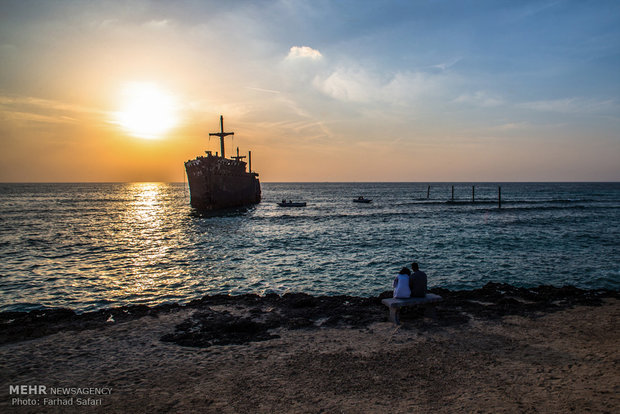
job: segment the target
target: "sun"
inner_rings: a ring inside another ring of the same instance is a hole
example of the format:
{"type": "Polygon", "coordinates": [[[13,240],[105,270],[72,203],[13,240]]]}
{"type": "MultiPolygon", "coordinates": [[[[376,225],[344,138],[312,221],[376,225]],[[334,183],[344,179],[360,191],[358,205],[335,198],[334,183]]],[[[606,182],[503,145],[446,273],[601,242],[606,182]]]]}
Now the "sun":
{"type": "Polygon", "coordinates": [[[122,91],[122,103],[120,111],[114,113],[114,123],[118,124],[132,136],[149,139],[155,139],[161,137],[178,124],[177,103],[173,96],[162,89],[156,84],[143,82],[133,82],[125,85],[122,91]]]}

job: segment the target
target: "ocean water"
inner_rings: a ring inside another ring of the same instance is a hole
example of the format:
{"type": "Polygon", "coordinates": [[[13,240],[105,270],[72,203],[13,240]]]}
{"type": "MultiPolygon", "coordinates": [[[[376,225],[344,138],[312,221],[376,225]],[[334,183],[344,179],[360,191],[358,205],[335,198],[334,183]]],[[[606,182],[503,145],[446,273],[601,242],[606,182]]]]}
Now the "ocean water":
{"type": "Polygon", "coordinates": [[[584,288],[620,288],[620,183],[501,183],[502,209],[498,208],[498,183],[454,183],[454,203],[446,203],[452,196],[452,183],[431,183],[428,199],[428,183],[262,183],[263,202],[253,208],[221,215],[200,216],[189,207],[189,192],[183,183],[90,184],[0,184],[0,310],[27,310],[61,306],[83,311],[128,304],[156,304],[170,302],[185,302],[209,294],[271,293],[300,292],[329,295],[375,295],[390,288],[393,277],[400,268],[416,260],[429,276],[429,285],[455,289],[477,288],[492,280],[527,287],[541,284],[572,285],[584,288]],[[283,198],[309,203],[306,208],[281,208],[275,204],[283,198]],[[352,203],[353,198],[361,195],[374,200],[369,204],[352,203]],[[475,184],[475,203],[470,202],[475,184]]]}

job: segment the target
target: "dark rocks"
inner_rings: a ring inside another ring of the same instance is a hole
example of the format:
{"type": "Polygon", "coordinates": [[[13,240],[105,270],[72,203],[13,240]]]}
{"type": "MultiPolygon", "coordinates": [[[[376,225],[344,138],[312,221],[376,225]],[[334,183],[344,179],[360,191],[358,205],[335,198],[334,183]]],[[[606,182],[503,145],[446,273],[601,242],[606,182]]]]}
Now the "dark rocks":
{"type": "Polygon", "coordinates": [[[198,347],[205,347],[216,345],[243,344],[252,341],[263,341],[279,337],[277,335],[273,335],[268,332],[272,327],[269,323],[257,322],[249,318],[241,317],[235,317],[227,312],[216,312],[210,309],[203,310],[205,311],[198,312],[177,326],[174,333],[165,335],[160,339],[165,342],[173,342],[179,345],[198,347]]]}
{"type": "Polygon", "coordinates": [[[384,308],[377,298],[363,298],[347,296],[322,296],[316,297],[303,293],[291,293],[280,296],[271,294],[262,298],[257,297],[239,296],[220,298],[216,301],[203,300],[202,305],[211,302],[211,306],[216,305],[227,305],[231,307],[231,311],[217,312],[211,309],[200,310],[177,326],[174,333],[163,336],[162,341],[173,342],[183,346],[206,347],[214,345],[235,344],[267,340],[273,337],[266,331],[280,328],[292,330],[305,329],[317,329],[324,327],[346,326],[360,328],[385,318],[384,308]],[[248,307],[244,316],[232,316],[232,309],[240,305],[248,307]]]}
{"type": "Polygon", "coordinates": [[[318,305],[318,299],[314,297],[304,293],[287,293],[282,296],[282,301],[289,307],[294,309],[305,308],[309,308],[318,305]]]}
{"type": "Polygon", "coordinates": [[[4,312],[0,313],[0,343],[13,342],[18,340],[34,338],[51,334],[59,331],[58,326],[60,325],[75,324],[76,315],[73,310],[62,308],[57,309],[35,310],[28,312],[4,312]]]}
{"type": "Polygon", "coordinates": [[[445,299],[437,308],[441,319],[442,313],[456,309],[470,316],[483,318],[494,319],[509,315],[536,316],[542,313],[555,311],[578,305],[599,306],[605,297],[620,298],[620,292],[606,289],[594,290],[584,290],[572,286],[556,287],[544,285],[532,288],[517,287],[503,283],[489,282],[480,289],[457,291],[451,291],[440,288],[431,289],[432,292],[440,295],[445,299]]]}
{"type": "MultiPolygon", "coordinates": [[[[386,307],[381,304],[381,298],[392,297],[392,292],[386,291],[376,297],[332,296],[313,296],[303,293],[289,293],[281,296],[271,293],[263,297],[253,294],[235,296],[221,295],[204,296],[185,305],[175,304],[164,304],[152,307],[141,305],[124,306],[79,314],[70,309],[35,310],[30,312],[0,312],[0,344],[36,338],[61,331],[99,328],[147,316],[153,317],[183,308],[197,310],[192,316],[176,327],[175,332],[164,336],[162,340],[176,343],[180,345],[204,347],[228,344],[241,344],[253,341],[263,341],[276,337],[272,330],[279,328],[294,330],[299,329],[319,329],[323,327],[338,327],[365,328],[373,322],[386,321],[388,312],[386,307]],[[224,311],[214,311],[215,306],[224,307],[224,311]]],[[[620,298],[620,292],[611,290],[584,290],[572,286],[556,287],[544,285],[532,288],[521,288],[506,284],[489,282],[482,289],[454,291],[435,287],[431,292],[441,295],[445,300],[436,306],[438,319],[428,326],[420,309],[404,308],[400,315],[404,327],[424,328],[436,325],[448,326],[467,323],[471,318],[497,319],[507,315],[537,316],[577,305],[598,306],[604,298],[620,298]]]]}
{"type": "Polygon", "coordinates": [[[78,331],[97,328],[110,324],[124,322],[140,318],[147,315],[155,316],[159,313],[165,313],[179,308],[179,304],[164,304],[151,308],[145,305],[131,305],[77,314],[71,309],[60,308],[39,310],[35,310],[28,312],[0,312],[0,344],[24,340],[33,339],[63,331],[78,331]]]}

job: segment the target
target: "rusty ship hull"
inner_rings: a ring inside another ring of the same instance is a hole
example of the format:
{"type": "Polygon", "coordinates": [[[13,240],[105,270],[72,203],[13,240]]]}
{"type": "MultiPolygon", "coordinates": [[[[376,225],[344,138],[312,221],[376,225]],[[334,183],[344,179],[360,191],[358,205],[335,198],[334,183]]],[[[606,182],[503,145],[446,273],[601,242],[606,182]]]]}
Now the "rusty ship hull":
{"type": "Polygon", "coordinates": [[[197,210],[214,210],[241,207],[261,202],[261,193],[260,182],[256,173],[246,172],[246,162],[234,160],[211,155],[198,157],[185,163],[190,193],[190,205],[197,210]]]}
{"type": "Polygon", "coordinates": [[[220,132],[210,133],[209,136],[218,136],[220,141],[221,156],[212,155],[211,151],[206,151],[207,156],[200,156],[193,160],[186,161],[185,165],[190,193],[190,203],[193,208],[205,211],[236,208],[255,204],[261,202],[261,188],[257,173],[251,171],[251,152],[249,152],[249,171],[246,171],[246,162],[241,160],[246,156],[239,156],[239,148],[237,148],[237,156],[226,158],[224,140],[226,136],[234,135],[234,132],[224,132],[223,121],[223,116],[220,116],[220,132]]]}

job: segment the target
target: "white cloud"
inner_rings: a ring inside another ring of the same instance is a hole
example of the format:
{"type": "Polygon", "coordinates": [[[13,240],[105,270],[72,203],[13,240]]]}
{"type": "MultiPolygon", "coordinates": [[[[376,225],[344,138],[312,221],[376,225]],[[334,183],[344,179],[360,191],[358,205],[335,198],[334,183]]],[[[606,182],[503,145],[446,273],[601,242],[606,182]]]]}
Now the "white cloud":
{"type": "Polygon", "coordinates": [[[326,76],[316,76],[313,83],[314,87],[325,94],[341,101],[362,103],[377,102],[395,104],[406,104],[414,102],[431,93],[441,93],[437,75],[420,72],[399,72],[387,75],[381,75],[368,71],[363,68],[351,68],[341,67],[326,76]]]}
{"type": "Polygon", "coordinates": [[[441,71],[445,71],[458,63],[461,59],[462,58],[455,58],[455,59],[435,65],[432,66],[432,68],[437,69],[441,71]]]}
{"type": "Polygon", "coordinates": [[[413,101],[432,92],[436,94],[440,93],[439,79],[446,79],[423,72],[397,72],[381,90],[381,99],[385,101],[404,103],[413,101]]]}
{"type": "Polygon", "coordinates": [[[281,91],[270,89],[268,89],[256,87],[246,86],[246,88],[254,91],[261,92],[269,93],[274,94],[279,94],[280,92],[281,91]]]}
{"type": "Polygon", "coordinates": [[[314,81],[314,86],[320,91],[329,96],[342,101],[363,102],[367,102],[378,95],[381,86],[378,80],[365,71],[360,69],[352,69],[340,68],[335,71],[325,78],[316,77],[314,81]]]}
{"type": "Polygon", "coordinates": [[[168,20],[164,19],[162,20],[152,20],[147,22],[143,24],[144,27],[155,30],[159,30],[166,29],[170,26],[170,22],[168,20]]]}
{"type": "Polygon", "coordinates": [[[317,60],[322,59],[322,54],[317,50],[307,46],[294,46],[290,48],[290,50],[287,59],[306,59],[317,60]]]}
{"type": "Polygon", "coordinates": [[[453,100],[453,102],[483,107],[487,108],[501,106],[505,102],[500,98],[496,97],[484,91],[478,91],[473,94],[464,94],[460,96],[453,100]]]}

